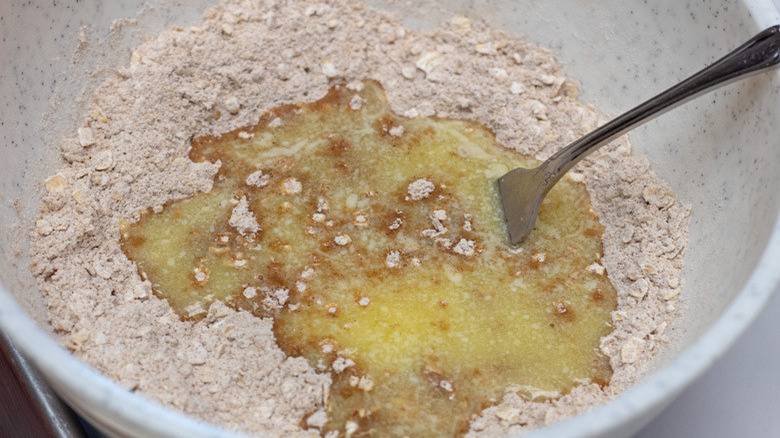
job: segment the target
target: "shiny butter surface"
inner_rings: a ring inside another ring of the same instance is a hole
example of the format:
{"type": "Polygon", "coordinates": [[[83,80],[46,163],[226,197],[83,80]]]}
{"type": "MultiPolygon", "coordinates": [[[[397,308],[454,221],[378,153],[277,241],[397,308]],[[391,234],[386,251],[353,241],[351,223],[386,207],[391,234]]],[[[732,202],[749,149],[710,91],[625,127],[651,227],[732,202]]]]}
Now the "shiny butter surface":
{"type": "Polygon", "coordinates": [[[359,91],[339,85],[317,103],[282,106],[262,116],[258,125],[223,135],[194,140],[190,158],[222,162],[213,190],[168,204],[161,213],[145,212],[138,223],[122,225],[122,242],[125,253],[183,319],[200,319],[215,299],[262,317],[272,316],[278,345],[289,355],[306,357],[315,368],[333,375],[325,430],[353,436],[452,436],[464,433],[473,414],[500,401],[507,388],[533,400],[554,397],[582,382],[608,383],[611,373],[608,361],[598,350],[599,339],[610,332],[611,312],[616,306],[616,294],[600,264],[602,228],[592,210],[584,185],[565,178],[546,196],[533,231],[519,250],[508,247],[494,180],[515,166],[532,167],[536,162],[500,147],[490,131],[473,122],[436,118],[404,118],[391,113],[380,85],[368,80],[359,91]]]}

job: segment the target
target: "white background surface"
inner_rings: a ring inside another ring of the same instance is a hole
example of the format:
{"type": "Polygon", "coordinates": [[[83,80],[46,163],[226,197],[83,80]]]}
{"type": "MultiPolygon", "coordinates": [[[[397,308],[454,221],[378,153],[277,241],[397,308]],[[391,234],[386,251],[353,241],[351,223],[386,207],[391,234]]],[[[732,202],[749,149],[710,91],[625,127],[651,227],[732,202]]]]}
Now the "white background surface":
{"type": "MultiPolygon", "coordinates": [[[[689,438],[717,438],[780,437],[780,291],[775,291],[775,295],[755,323],[713,368],[691,386],[664,412],[634,438],[684,437],[689,438]]],[[[780,8],[780,0],[774,0],[775,4],[780,8]]]]}

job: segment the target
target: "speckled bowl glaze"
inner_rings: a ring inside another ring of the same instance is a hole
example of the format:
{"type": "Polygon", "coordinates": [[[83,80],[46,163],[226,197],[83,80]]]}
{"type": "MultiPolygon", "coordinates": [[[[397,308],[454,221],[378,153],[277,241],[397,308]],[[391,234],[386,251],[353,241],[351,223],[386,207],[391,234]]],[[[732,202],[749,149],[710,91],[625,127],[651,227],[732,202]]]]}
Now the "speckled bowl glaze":
{"type": "MultiPolygon", "coordinates": [[[[654,361],[654,371],[611,403],[580,416],[533,433],[533,437],[627,437],[641,428],[718,358],[748,326],[780,283],[780,171],[780,73],[773,71],[718,90],[631,133],[635,154],[646,155],[655,169],[693,209],[682,286],[689,310],[676,326],[676,339],[654,361]]],[[[129,48],[175,23],[183,27],[194,22],[206,6],[204,1],[167,1],[145,6],[136,21],[109,30],[113,19],[136,17],[145,0],[56,2],[10,0],[0,3],[0,154],[4,165],[0,177],[0,328],[7,333],[73,407],[110,435],[156,437],[223,437],[235,435],[161,407],[123,389],[71,355],[50,336],[42,301],[28,271],[26,236],[36,213],[45,168],[57,165],[56,140],[61,133],[74,128],[82,108],[75,98],[86,94],[111,66],[126,62],[129,48]]],[[[765,27],[780,22],[780,15],[771,0],[626,2],[622,0],[584,1],[444,0],[409,3],[377,0],[374,5],[397,13],[413,28],[431,28],[453,13],[487,19],[497,27],[553,50],[566,65],[567,73],[582,83],[584,101],[592,102],[607,116],[615,115],[711,62],[765,27]]]]}

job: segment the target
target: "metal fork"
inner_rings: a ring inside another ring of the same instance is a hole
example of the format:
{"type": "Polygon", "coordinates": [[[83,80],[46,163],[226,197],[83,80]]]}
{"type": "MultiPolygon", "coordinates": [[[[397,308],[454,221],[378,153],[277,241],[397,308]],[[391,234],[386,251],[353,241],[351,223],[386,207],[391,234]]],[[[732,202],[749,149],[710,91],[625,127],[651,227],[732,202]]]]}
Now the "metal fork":
{"type": "Polygon", "coordinates": [[[732,82],[763,71],[780,64],[780,24],[764,30],[724,57],[690,77],[582,137],[556,153],[536,168],[531,169],[519,168],[512,170],[497,180],[501,200],[504,211],[511,244],[517,245],[532,231],[542,200],[563,175],[587,155],[617,137],[650,120],[696,97],[732,82]]]}

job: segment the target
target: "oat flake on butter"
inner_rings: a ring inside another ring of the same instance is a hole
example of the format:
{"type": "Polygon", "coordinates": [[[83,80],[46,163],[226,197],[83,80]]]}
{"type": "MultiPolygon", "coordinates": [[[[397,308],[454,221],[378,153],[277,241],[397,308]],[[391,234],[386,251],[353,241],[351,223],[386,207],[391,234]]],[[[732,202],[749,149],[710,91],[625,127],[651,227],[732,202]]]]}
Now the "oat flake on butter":
{"type": "MultiPolygon", "coordinates": [[[[416,33],[402,27],[398,20],[360,4],[341,0],[313,4],[300,0],[258,3],[229,0],[206,11],[202,22],[189,29],[173,29],[133,50],[128,63],[97,89],[88,115],[62,144],[67,165],[50,173],[37,228],[31,231],[32,266],[49,309],[49,320],[60,341],[82,359],[124,386],[170,407],[235,430],[289,436],[309,436],[300,423],[306,413],[321,413],[304,426],[317,434],[330,384],[329,376],[316,373],[303,358],[287,358],[275,345],[270,322],[214,303],[202,322],[181,322],[164,300],[157,299],[119,248],[120,221],[135,221],[140,210],[209,190],[218,165],[187,160],[190,137],[217,134],[255,123],[261,112],[281,104],[317,100],[334,84],[372,78],[385,85],[394,112],[475,119],[493,130],[503,145],[542,159],[597,125],[595,111],[577,102],[577,86],[563,75],[552,54],[459,16],[431,33],[416,33]]],[[[600,343],[615,370],[610,386],[582,385],[555,401],[529,402],[510,387],[504,400],[473,419],[469,436],[496,436],[542,426],[602,404],[637,380],[674,325],[689,213],[651,169],[644,158],[631,157],[625,140],[609,145],[579,165],[572,177],[584,178],[605,231],[602,264],[620,294],[612,333],[600,343]]]]}

